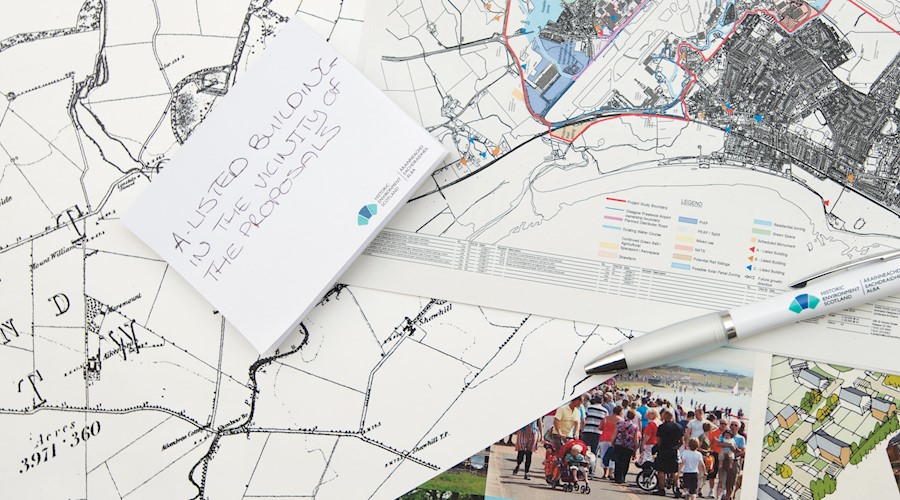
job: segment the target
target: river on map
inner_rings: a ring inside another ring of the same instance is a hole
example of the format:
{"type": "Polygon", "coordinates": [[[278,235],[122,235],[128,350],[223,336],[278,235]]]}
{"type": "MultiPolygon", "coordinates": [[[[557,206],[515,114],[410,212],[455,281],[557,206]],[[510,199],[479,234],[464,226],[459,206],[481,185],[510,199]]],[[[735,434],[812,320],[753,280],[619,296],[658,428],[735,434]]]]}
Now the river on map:
{"type": "Polygon", "coordinates": [[[531,4],[534,8],[529,10],[527,2],[520,0],[519,4],[521,9],[527,13],[525,24],[526,38],[529,42],[533,41],[538,35],[540,31],[549,22],[554,22],[558,20],[563,10],[562,2],[558,0],[532,0],[531,4]]]}

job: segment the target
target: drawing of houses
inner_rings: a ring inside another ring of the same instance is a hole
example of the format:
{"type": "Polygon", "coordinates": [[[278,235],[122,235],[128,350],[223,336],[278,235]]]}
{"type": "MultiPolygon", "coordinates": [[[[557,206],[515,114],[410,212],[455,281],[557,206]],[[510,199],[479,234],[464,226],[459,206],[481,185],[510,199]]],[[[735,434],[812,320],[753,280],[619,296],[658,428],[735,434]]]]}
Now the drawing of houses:
{"type": "Polygon", "coordinates": [[[799,416],[795,407],[791,405],[786,405],[779,413],[777,416],[777,419],[780,426],[785,429],[789,429],[799,420],[799,416]]]}
{"type": "Polygon", "coordinates": [[[872,399],[871,406],[871,412],[874,418],[878,419],[879,421],[883,421],[889,418],[896,413],[897,409],[895,402],[885,399],[876,397],[872,399]]]}
{"type": "Polygon", "coordinates": [[[808,368],[808,362],[804,360],[800,359],[793,358],[789,360],[789,365],[793,374],[795,378],[799,376],[799,372],[803,370],[808,368]]]}
{"type": "Polygon", "coordinates": [[[773,431],[777,429],[778,425],[778,419],[774,415],[768,407],[766,410],[766,424],[769,431],[773,431]]]}
{"type": "Polygon", "coordinates": [[[798,377],[798,382],[812,389],[824,390],[828,385],[830,381],[828,377],[806,368],[799,370],[798,377]]]}
{"type": "Polygon", "coordinates": [[[789,498],[770,485],[768,484],[759,484],[758,491],[757,500],[790,500],[789,498]]]}
{"type": "Polygon", "coordinates": [[[851,453],[850,445],[828,434],[820,430],[814,433],[808,442],[821,458],[828,460],[842,467],[846,466],[849,461],[851,453]]]}
{"type": "Polygon", "coordinates": [[[839,393],[839,397],[841,405],[857,413],[862,414],[869,411],[872,406],[872,399],[870,395],[858,389],[842,387],[839,393]]]}
{"type": "Polygon", "coordinates": [[[872,385],[870,381],[863,377],[859,377],[853,382],[852,386],[864,392],[868,392],[872,389],[872,385]]]}

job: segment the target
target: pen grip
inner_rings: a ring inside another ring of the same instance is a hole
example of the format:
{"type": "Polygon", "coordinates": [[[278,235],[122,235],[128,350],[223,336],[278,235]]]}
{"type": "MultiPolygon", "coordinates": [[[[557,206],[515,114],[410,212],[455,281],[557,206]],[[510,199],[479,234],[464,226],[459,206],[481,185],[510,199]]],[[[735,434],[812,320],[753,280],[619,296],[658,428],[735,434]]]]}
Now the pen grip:
{"type": "Polygon", "coordinates": [[[710,351],[727,343],[727,337],[722,317],[722,313],[716,312],[682,321],[648,333],[627,342],[621,348],[627,362],[629,371],[644,369],[669,363],[710,351]]]}

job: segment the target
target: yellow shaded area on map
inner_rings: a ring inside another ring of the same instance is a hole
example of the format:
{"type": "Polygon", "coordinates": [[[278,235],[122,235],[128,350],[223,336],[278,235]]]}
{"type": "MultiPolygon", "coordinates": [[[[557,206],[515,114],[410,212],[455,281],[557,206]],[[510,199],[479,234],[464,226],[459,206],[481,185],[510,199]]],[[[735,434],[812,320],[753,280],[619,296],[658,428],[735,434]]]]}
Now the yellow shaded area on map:
{"type": "Polygon", "coordinates": [[[602,242],[599,244],[600,248],[619,249],[619,247],[618,243],[610,242],[602,242]]]}
{"type": "Polygon", "coordinates": [[[687,242],[692,243],[696,241],[696,238],[692,236],[686,235],[676,235],[675,239],[678,241],[687,242]]]}
{"type": "Polygon", "coordinates": [[[520,101],[524,101],[524,95],[521,89],[517,87],[513,90],[512,95],[514,98],[520,101]]]}

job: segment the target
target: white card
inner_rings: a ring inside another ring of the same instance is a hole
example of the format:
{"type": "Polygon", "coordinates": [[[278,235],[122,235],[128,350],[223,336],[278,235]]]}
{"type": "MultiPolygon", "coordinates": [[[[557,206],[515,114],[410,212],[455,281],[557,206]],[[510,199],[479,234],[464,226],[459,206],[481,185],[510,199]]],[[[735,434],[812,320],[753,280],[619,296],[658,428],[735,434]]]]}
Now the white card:
{"type": "Polygon", "coordinates": [[[437,165],[446,150],[377,89],[305,24],[295,18],[287,24],[194,133],[122,219],[124,224],[171,265],[228,319],[262,353],[278,346],[437,165]]]}

